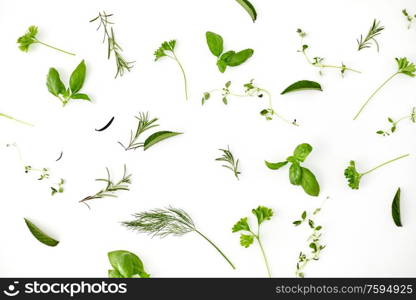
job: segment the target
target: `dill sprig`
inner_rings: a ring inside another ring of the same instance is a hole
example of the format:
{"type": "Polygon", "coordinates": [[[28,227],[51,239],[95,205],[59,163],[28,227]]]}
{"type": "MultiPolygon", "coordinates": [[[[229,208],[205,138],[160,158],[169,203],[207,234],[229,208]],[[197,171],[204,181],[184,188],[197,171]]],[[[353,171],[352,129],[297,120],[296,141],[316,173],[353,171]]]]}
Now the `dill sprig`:
{"type": "Polygon", "coordinates": [[[105,197],[117,197],[116,192],[122,190],[128,191],[129,189],[128,185],[131,184],[131,174],[127,174],[126,165],[124,165],[124,171],[122,179],[115,183],[111,180],[110,172],[109,172],[108,168],[106,168],[107,174],[107,178],[101,179],[96,179],[96,181],[102,181],[107,183],[106,187],[102,189],[95,194],[90,196],[88,196],[78,202],[80,203],[84,203],[89,209],[90,207],[87,203],[87,201],[104,198],[105,197]]]}
{"type": "Polygon", "coordinates": [[[377,21],[375,18],[365,38],[364,39],[362,34],[358,40],[357,38],[358,47],[358,51],[362,50],[366,48],[370,48],[372,44],[373,41],[377,48],[377,52],[379,52],[379,45],[375,37],[379,35],[384,30],[384,26],[380,26],[380,21],[377,21]]]}
{"type": "Polygon", "coordinates": [[[156,236],[162,238],[170,235],[177,236],[181,236],[190,232],[194,232],[198,234],[211,244],[223,257],[230,265],[234,269],[236,268],[222,251],[209,239],[197,229],[191,217],[184,210],[172,207],[169,207],[165,209],[154,209],[149,211],[133,214],[134,220],[121,223],[123,225],[132,230],[142,233],[146,233],[154,237],[156,236]]]}
{"type": "Polygon", "coordinates": [[[239,176],[241,173],[239,170],[239,159],[235,160],[233,155],[229,148],[229,146],[227,146],[227,149],[220,149],[218,150],[223,152],[223,155],[221,157],[214,159],[217,161],[222,161],[228,163],[228,166],[227,164],[223,164],[222,166],[229,169],[234,173],[235,177],[239,180],[239,176]]]}
{"type": "Polygon", "coordinates": [[[103,43],[107,40],[107,56],[109,60],[113,52],[116,61],[117,71],[115,77],[117,79],[118,75],[123,76],[125,71],[130,71],[133,67],[134,61],[126,61],[121,54],[123,50],[116,40],[112,25],[115,24],[108,19],[114,14],[108,14],[104,12],[100,12],[96,18],[89,21],[92,22],[99,20],[99,25],[97,29],[98,31],[102,27],[104,32],[103,43]]]}
{"type": "Polygon", "coordinates": [[[135,118],[139,121],[137,127],[136,131],[133,135],[133,131],[130,132],[130,141],[128,145],[129,146],[124,146],[121,142],[117,142],[127,151],[128,150],[136,150],[136,149],[144,146],[144,142],[138,142],[138,139],[142,133],[146,132],[145,131],[158,126],[160,125],[154,123],[158,121],[157,117],[152,119],[150,121],[148,113],[139,112],[139,116],[135,116],[135,118]]]}

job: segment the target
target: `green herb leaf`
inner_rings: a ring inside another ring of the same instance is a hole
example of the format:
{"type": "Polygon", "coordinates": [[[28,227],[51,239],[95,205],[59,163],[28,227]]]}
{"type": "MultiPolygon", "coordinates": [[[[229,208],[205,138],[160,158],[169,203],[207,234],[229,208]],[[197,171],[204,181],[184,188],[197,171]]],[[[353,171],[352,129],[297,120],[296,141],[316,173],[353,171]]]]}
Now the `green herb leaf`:
{"type": "Polygon", "coordinates": [[[359,189],[360,181],[362,175],[358,172],[357,172],[356,168],[355,161],[350,161],[349,165],[344,171],[344,175],[347,180],[348,180],[348,184],[351,189],[359,189]]]}
{"type": "Polygon", "coordinates": [[[227,67],[227,63],[221,60],[218,60],[217,62],[217,66],[220,72],[223,73],[224,73],[227,67]]]}
{"type": "Polygon", "coordinates": [[[400,200],[401,192],[400,188],[398,188],[393,200],[392,205],[392,217],[394,222],[398,227],[402,227],[400,209],[400,200]]]}
{"type": "Polygon", "coordinates": [[[266,166],[270,169],[275,170],[279,169],[284,166],[288,163],[288,161],[273,163],[266,161],[265,162],[266,166]]]}
{"type": "Polygon", "coordinates": [[[257,13],[253,5],[247,0],[236,0],[246,11],[250,16],[253,22],[255,22],[257,18],[257,13]]]}
{"type": "Polygon", "coordinates": [[[295,149],[293,154],[296,159],[302,162],[304,162],[304,161],[311,152],[313,148],[312,147],[310,144],[304,143],[299,145],[295,148],[295,149]]]}
{"type": "Polygon", "coordinates": [[[247,220],[247,217],[243,218],[242,218],[232,227],[232,231],[233,233],[235,232],[242,231],[246,231],[250,232],[250,227],[247,220]]]}
{"type": "Polygon", "coordinates": [[[82,60],[72,73],[70,79],[69,85],[72,93],[75,94],[81,89],[84,83],[86,75],[86,67],[85,62],[86,61],[82,60]]]}
{"type": "Polygon", "coordinates": [[[34,237],[40,242],[48,246],[54,247],[54,246],[58,245],[59,241],[56,240],[46,234],[42,231],[35,225],[30,221],[28,219],[24,218],[26,224],[28,228],[34,237]]]}
{"type": "Polygon", "coordinates": [[[108,270],[108,278],[123,278],[123,277],[118,271],[114,270],[108,270]]]}
{"type": "Polygon", "coordinates": [[[258,206],[257,208],[252,210],[252,213],[256,216],[258,223],[258,225],[262,224],[264,221],[269,220],[270,220],[273,215],[273,213],[272,209],[262,206],[258,206]]]}
{"type": "Polygon", "coordinates": [[[139,257],[133,253],[123,250],[116,251],[108,252],[108,256],[110,263],[114,269],[115,272],[114,275],[120,274],[122,278],[126,278],[141,277],[148,278],[149,276],[144,270],[143,264],[139,257]]]}
{"type": "Polygon", "coordinates": [[[75,93],[77,94],[73,94],[69,97],[72,99],[79,99],[84,100],[91,101],[91,100],[87,94],[79,93],[75,93]]]}
{"type": "Polygon", "coordinates": [[[241,234],[240,237],[240,245],[246,248],[248,248],[252,243],[253,245],[254,240],[254,236],[252,234],[248,235],[244,234],[241,234]]]}
{"type": "Polygon", "coordinates": [[[318,196],[320,192],[320,187],[314,175],[309,169],[302,167],[302,172],[301,185],[305,192],[309,195],[314,196],[318,196]]]}
{"type": "Polygon", "coordinates": [[[295,185],[299,185],[301,184],[302,174],[302,167],[298,164],[300,163],[293,163],[289,169],[289,177],[291,184],[295,185]]]}
{"type": "Polygon", "coordinates": [[[301,220],[296,220],[298,221],[295,221],[292,223],[296,226],[298,226],[303,223],[302,222],[301,220]]]}
{"type": "Polygon", "coordinates": [[[219,35],[215,33],[211,32],[207,31],[209,32],[206,32],[206,38],[209,49],[214,56],[219,57],[223,51],[223,38],[219,35]]]}
{"type": "Polygon", "coordinates": [[[34,26],[30,26],[27,30],[26,33],[17,39],[17,43],[19,44],[19,49],[24,52],[28,52],[30,45],[37,42],[36,36],[38,32],[38,27],[34,26]]]}
{"type": "Polygon", "coordinates": [[[147,138],[144,143],[144,150],[146,150],[155,144],[165,139],[178,135],[183,134],[179,132],[164,131],[160,131],[155,133],[154,133],[147,138]]]}
{"type": "Polygon", "coordinates": [[[298,81],[289,86],[282,92],[281,91],[281,95],[292,92],[302,90],[315,90],[322,91],[322,88],[320,84],[316,82],[307,80],[300,80],[302,81],[298,81]]]}
{"type": "Polygon", "coordinates": [[[246,50],[239,51],[227,58],[226,62],[228,66],[236,66],[240,65],[246,61],[253,55],[254,51],[253,49],[244,49],[246,50]]]}
{"type": "Polygon", "coordinates": [[[58,71],[54,68],[50,68],[47,77],[47,86],[50,93],[57,97],[60,94],[64,93],[66,89],[60,78],[58,71]]]}
{"type": "Polygon", "coordinates": [[[415,77],[416,75],[416,66],[405,57],[401,58],[395,58],[396,61],[398,66],[398,73],[404,74],[409,76],[411,77],[415,77]]]}
{"type": "Polygon", "coordinates": [[[222,54],[220,58],[218,59],[221,61],[225,63],[225,64],[229,64],[228,63],[233,55],[235,55],[236,52],[232,50],[228,51],[222,54]]]}

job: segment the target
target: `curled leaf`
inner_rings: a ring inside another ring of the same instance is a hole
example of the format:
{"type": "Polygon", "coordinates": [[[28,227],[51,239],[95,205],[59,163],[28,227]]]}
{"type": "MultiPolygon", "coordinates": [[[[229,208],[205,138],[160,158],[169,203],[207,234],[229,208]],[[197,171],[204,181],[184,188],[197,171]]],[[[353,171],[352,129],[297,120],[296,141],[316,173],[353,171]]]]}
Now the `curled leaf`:
{"type": "Polygon", "coordinates": [[[279,169],[284,166],[288,163],[288,161],[273,163],[266,161],[265,162],[266,166],[270,169],[275,170],[279,169]]]}
{"type": "Polygon", "coordinates": [[[253,5],[247,0],[236,0],[246,11],[250,16],[253,22],[255,22],[257,18],[257,13],[253,5]]]}
{"type": "Polygon", "coordinates": [[[392,204],[392,217],[394,222],[398,227],[402,227],[400,209],[400,201],[401,191],[399,187],[394,197],[392,204]]]}
{"type": "Polygon", "coordinates": [[[179,132],[164,131],[160,131],[151,135],[145,140],[144,145],[144,150],[146,150],[155,144],[165,139],[178,135],[183,134],[179,132]]]}
{"type": "Polygon", "coordinates": [[[321,85],[317,82],[306,80],[302,80],[294,83],[289,86],[282,92],[281,93],[282,95],[288,93],[301,90],[315,90],[322,91],[322,89],[321,85]]]}
{"type": "Polygon", "coordinates": [[[30,221],[29,220],[25,218],[25,222],[28,228],[34,237],[40,242],[48,246],[54,247],[54,246],[58,245],[59,241],[56,240],[46,234],[30,221]]]}

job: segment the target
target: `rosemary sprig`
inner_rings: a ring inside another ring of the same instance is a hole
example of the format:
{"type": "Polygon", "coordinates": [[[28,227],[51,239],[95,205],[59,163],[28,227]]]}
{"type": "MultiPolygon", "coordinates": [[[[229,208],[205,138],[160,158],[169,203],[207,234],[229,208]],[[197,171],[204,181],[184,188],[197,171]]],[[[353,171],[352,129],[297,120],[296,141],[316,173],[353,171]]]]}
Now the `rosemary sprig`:
{"type": "Polygon", "coordinates": [[[90,207],[87,202],[96,199],[100,199],[106,197],[112,197],[116,198],[117,196],[115,193],[122,190],[127,191],[129,191],[129,186],[127,185],[131,184],[131,174],[127,174],[126,165],[124,165],[124,171],[123,176],[118,182],[114,183],[111,179],[110,173],[108,169],[109,168],[106,168],[107,174],[107,178],[101,179],[96,179],[96,181],[102,181],[107,183],[106,187],[102,189],[95,194],[90,196],[88,196],[83,199],[78,202],[80,203],[84,203],[89,209],[90,207]]]}
{"type": "Polygon", "coordinates": [[[140,112],[138,116],[134,117],[139,121],[137,127],[135,134],[134,132],[134,135],[132,130],[130,133],[130,141],[128,145],[129,146],[124,146],[121,142],[117,142],[127,151],[128,150],[136,150],[136,149],[144,146],[144,142],[139,142],[138,139],[142,133],[152,128],[159,126],[159,125],[155,123],[159,120],[156,118],[149,120],[149,116],[148,113],[146,113],[140,112]]]}
{"type": "Polygon", "coordinates": [[[177,236],[182,236],[190,232],[194,232],[201,236],[213,246],[231,266],[234,270],[236,268],[222,251],[209,239],[197,229],[192,219],[184,210],[172,207],[169,207],[165,209],[155,209],[145,212],[133,214],[134,220],[125,222],[121,224],[132,230],[142,233],[146,233],[154,237],[156,236],[162,238],[170,235],[177,236]]]}
{"type": "Polygon", "coordinates": [[[376,46],[377,50],[378,53],[379,51],[379,45],[375,37],[379,35],[384,29],[384,27],[380,25],[380,21],[377,21],[375,18],[365,38],[364,39],[362,34],[358,40],[357,38],[358,47],[358,51],[362,50],[366,48],[370,48],[372,44],[373,41],[376,46]]]}
{"type": "Polygon", "coordinates": [[[349,68],[343,63],[340,64],[342,65],[333,65],[325,64],[324,62],[324,58],[320,57],[313,57],[313,59],[310,59],[307,53],[307,49],[309,49],[308,45],[303,43],[303,41],[307,34],[303,30],[298,28],[297,32],[301,39],[301,48],[297,51],[302,53],[309,64],[320,69],[319,74],[322,75],[322,69],[326,68],[330,68],[339,69],[341,73],[342,77],[344,74],[346,70],[358,73],[362,73],[360,71],[353,69],[349,68]]]}
{"type": "Polygon", "coordinates": [[[133,67],[134,61],[126,61],[121,54],[123,50],[119,43],[116,41],[114,31],[112,25],[115,24],[108,19],[114,14],[108,14],[104,12],[100,12],[97,17],[96,17],[88,22],[94,22],[99,20],[99,25],[97,29],[98,31],[102,27],[104,32],[103,43],[107,40],[107,58],[110,59],[112,52],[115,58],[117,70],[115,77],[117,79],[118,75],[123,76],[126,69],[129,73],[133,67]]]}
{"type": "Polygon", "coordinates": [[[223,155],[221,157],[214,159],[217,161],[222,161],[228,164],[221,165],[225,168],[229,169],[234,173],[235,177],[239,180],[239,176],[241,173],[239,170],[239,159],[235,160],[234,157],[229,148],[229,146],[227,146],[227,149],[220,149],[218,150],[223,152],[223,155]]]}
{"type": "Polygon", "coordinates": [[[376,133],[383,136],[388,136],[393,133],[396,132],[398,123],[399,123],[404,120],[409,119],[412,123],[416,123],[416,107],[413,107],[411,112],[410,115],[407,115],[396,120],[394,120],[390,117],[387,118],[388,122],[392,125],[391,126],[390,130],[378,130],[376,133]]]}

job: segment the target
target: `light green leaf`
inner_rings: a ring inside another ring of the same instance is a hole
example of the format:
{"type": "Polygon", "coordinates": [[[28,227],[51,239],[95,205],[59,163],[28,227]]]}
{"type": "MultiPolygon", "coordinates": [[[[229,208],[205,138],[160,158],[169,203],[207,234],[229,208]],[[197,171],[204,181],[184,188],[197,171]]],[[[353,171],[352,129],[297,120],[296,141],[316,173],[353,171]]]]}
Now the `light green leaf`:
{"type": "Polygon", "coordinates": [[[70,98],[75,99],[79,99],[84,100],[91,101],[91,100],[87,94],[79,93],[75,94],[72,94],[70,98]]]}
{"type": "Polygon", "coordinates": [[[55,96],[57,96],[64,93],[66,89],[60,78],[58,71],[54,68],[50,68],[47,77],[47,87],[50,93],[54,95],[55,96]]]}
{"type": "Polygon", "coordinates": [[[179,132],[164,131],[160,131],[151,135],[145,140],[144,145],[144,150],[146,150],[155,144],[165,139],[178,135],[183,134],[179,132]]]}
{"type": "Polygon", "coordinates": [[[54,246],[58,245],[59,241],[56,240],[46,234],[42,231],[35,225],[30,221],[28,219],[24,218],[26,224],[28,228],[34,237],[40,242],[48,246],[54,247],[54,246]]]}
{"type": "Polygon", "coordinates": [[[298,81],[289,86],[282,92],[281,93],[282,95],[288,93],[301,90],[315,90],[322,91],[322,88],[320,84],[316,82],[307,80],[300,80],[302,81],[298,81]]]}
{"type": "Polygon", "coordinates": [[[255,22],[257,18],[257,13],[253,5],[247,0],[236,0],[246,11],[250,16],[251,17],[253,22],[255,22]]]}
{"type": "Polygon", "coordinates": [[[217,66],[220,72],[223,73],[224,73],[227,67],[227,66],[226,62],[222,61],[223,60],[218,60],[217,62],[217,66]]]}
{"type": "Polygon", "coordinates": [[[69,85],[70,85],[71,92],[74,94],[78,92],[82,87],[84,83],[86,75],[86,65],[84,60],[82,60],[72,73],[70,79],[69,85]]]}
{"type": "Polygon", "coordinates": [[[289,177],[291,184],[295,185],[299,185],[301,184],[302,174],[302,167],[300,167],[299,163],[293,163],[289,169],[289,177]]]}
{"type": "Polygon", "coordinates": [[[123,278],[123,276],[116,270],[108,270],[108,278],[123,278]]]}
{"type": "Polygon", "coordinates": [[[273,163],[266,161],[265,162],[266,166],[270,169],[275,170],[279,169],[284,166],[288,163],[288,161],[273,163]]]}
{"type": "MultiPolygon", "coordinates": [[[[140,274],[144,271],[145,275],[143,264],[139,257],[133,253],[123,250],[113,251],[108,253],[108,256],[110,263],[114,269],[114,271],[118,272],[123,278],[131,278],[135,275],[140,274]]],[[[113,273],[113,275],[118,275],[117,273],[113,273]]]]}
{"type": "Polygon", "coordinates": [[[219,35],[215,33],[211,32],[207,31],[209,32],[206,32],[206,38],[209,49],[214,56],[219,57],[223,51],[223,38],[219,35]]]}
{"type": "Polygon", "coordinates": [[[392,204],[392,217],[394,222],[398,227],[402,227],[400,209],[400,201],[401,191],[399,187],[394,197],[392,204]]]}
{"type": "Polygon", "coordinates": [[[234,232],[243,231],[250,231],[250,227],[247,220],[247,217],[243,218],[242,218],[233,226],[232,230],[233,234],[234,232]]]}
{"type": "Polygon", "coordinates": [[[320,192],[320,187],[314,175],[309,169],[305,168],[302,167],[302,172],[301,185],[305,192],[309,195],[314,196],[318,196],[320,192]]]}
{"type": "Polygon", "coordinates": [[[226,62],[228,66],[236,66],[240,65],[250,58],[253,55],[254,51],[253,49],[246,49],[231,55],[229,58],[227,58],[226,62]]]}
{"type": "Polygon", "coordinates": [[[252,213],[256,216],[258,223],[258,225],[262,224],[264,221],[269,220],[270,220],[273,215],[273,213],[272,209],[262,206],[258,206],[257,208],[252,210],[252,213]]]}
{"type": "Polygon", "coordinates": [[[245,234],[241,234],[240,237],[240,245],[246,248],[248,248],[254,242],[254,238],[252,234],[247,235],[245,234]]]}
{"type": "Polygon", "coordinates": [[[304,143],[299,145],[295,148],[295,149],[293,153],[294,157],[298,160],[302,162],[304,162],[304,161],[311,152],[313,148],[312,147],[310,144],[304,143]]]}

